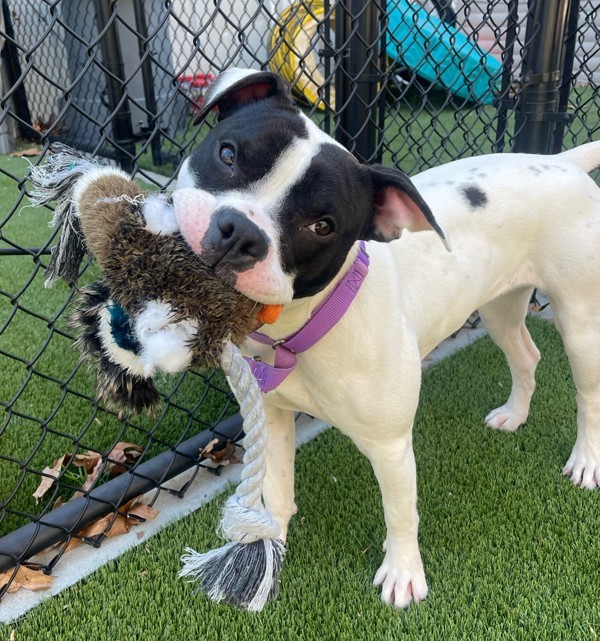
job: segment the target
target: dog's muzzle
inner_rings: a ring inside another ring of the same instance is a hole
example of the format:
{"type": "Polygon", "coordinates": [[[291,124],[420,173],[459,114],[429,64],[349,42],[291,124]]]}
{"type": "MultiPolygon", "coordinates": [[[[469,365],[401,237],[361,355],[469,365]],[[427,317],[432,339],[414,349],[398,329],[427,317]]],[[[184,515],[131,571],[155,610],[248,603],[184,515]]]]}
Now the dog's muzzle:
{"type": "Polygon", "coordinates": [[[265,259],[268,253],[270,241],[266,233],[262,230],[244,214],[232,207],[225,207],[214,212],[212,219],[202,243],[202,250],[201,254],[204,261],[218,272],[232,272],[239,273],[250,269],[258,262],[265,259]]]}

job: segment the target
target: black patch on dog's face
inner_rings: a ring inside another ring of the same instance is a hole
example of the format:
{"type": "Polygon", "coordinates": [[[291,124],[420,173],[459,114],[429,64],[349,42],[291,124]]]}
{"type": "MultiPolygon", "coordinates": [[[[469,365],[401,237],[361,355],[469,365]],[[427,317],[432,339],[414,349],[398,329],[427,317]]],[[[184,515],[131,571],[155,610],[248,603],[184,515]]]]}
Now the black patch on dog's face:
{"type": "Polygon", "coordinates": [[[281,255],[284,271],[295,274],[294,287],[294,298],[303,298],[319,292],[330,282],[341,269],[352,245],[360,237],[367,213],[373,209],[373,185],[368,171],[344,150],[333,144],[323,144],[301,180],[293,186],[282,206],[277,221],[281,229],[281,255]],[[330,226],[331,232],[323,236],[310,230],[310,226],[322,222],[330,226]]]}
{"type": "Polygon", "coordinates": [[[247,105],[237,113],[223,120],[213,128],[189,158],[188,170],[193,177],[196,187],[213,193],[234,190],[243,190],[269,173],[282,153],[297,138],[305,138],[309,135],[296,107],[282,105],[274,97],[258,103],[247,105]]]}
{"type": "Polygon", "coordinates": [[[482,208],[486,206],[488,201],[487,195],[477,186],[466,186],[461,188],[461,190],[467,200],[472,209],[482,208]]]}
{"type": "MultiPolygon", "coordinates": [[[[254,103],[239,105],[213,128],[190,157],[186,165],[185,186],[240,199],[249,207],[248,215],[252,217],[252,199],[257,198],[257,208],[263,208],[277,231],[278,250],[282,270],[293,282],[293,298],[304,298],[322,291],[336,276],[342,268],[353,245],[358,239],[390,241],[401,234],[381,233],[375,214],[380,210],[381,188],[403,191],[416,208],[426,207],[411,181],[398,170],[380,168],[376,170],[360,164],[351,154],[316,129],[289,100],[274,95],[254,103]],[[293,168],[295,159],[285,153],[294,153],[294,143],[301,138],[311,144],[298,146],[298,153],[310,154],[310,161],[306,156],[298,157],[298,166],[307,167],[287,182],[279,176],[281,192],[277,199],[277,184],[269,184],[269,178],[276,174],[280,161],[293,168]],[[261,203],[262,180],[268,197],[261,203]]],[[[393,220],[387,224],[393,227],[393,220]]]]}

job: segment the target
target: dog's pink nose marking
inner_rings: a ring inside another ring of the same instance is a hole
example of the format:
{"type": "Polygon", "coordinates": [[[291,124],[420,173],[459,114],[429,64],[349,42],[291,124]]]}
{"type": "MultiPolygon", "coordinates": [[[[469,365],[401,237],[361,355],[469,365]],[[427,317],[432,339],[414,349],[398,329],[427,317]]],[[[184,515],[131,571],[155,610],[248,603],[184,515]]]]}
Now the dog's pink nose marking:
{"type": "Polygon", "coordinates": [[[190,188],[183,188],[173,192],[173,200],[176,216],[182,235],[195,253],[201,254],[203,241],[209,226],[212,214],[216,207],[216,199],[210,194],[201,190],[190,188]]]}

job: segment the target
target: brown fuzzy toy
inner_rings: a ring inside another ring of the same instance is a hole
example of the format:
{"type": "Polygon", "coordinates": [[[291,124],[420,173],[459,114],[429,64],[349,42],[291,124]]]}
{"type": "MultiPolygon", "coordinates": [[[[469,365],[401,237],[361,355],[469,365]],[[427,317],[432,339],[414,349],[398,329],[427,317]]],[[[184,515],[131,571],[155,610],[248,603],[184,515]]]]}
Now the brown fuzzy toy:
{"type": "Polygon", "coordinates": [[[102,271],[102,282],[84,288],[71,323],[80,330],[79,342],[83,355],[98,360],[98,396],[106,403],[117,408],[152,411],[160,398],[151,378],[157,370],[175,372],[190,368],[219,367],[224,341],[230,340],[238,345],[261,323],[277,317],[277,310],[268,309],[244,296],[223,281],[192,252],[178,231],[172,206],[166,194],[145,195],[139,186],[120,170],[95,164],[65,147],[55,147],[46,165],[32,169],[29,176],[35,188],[31,196],[32,204],[56,203],[54,223],[62,223],[61,239],[54,251],[47,273],[47,285],[60,276],[75,282],[85,249],[94,256],[102,271]]]}

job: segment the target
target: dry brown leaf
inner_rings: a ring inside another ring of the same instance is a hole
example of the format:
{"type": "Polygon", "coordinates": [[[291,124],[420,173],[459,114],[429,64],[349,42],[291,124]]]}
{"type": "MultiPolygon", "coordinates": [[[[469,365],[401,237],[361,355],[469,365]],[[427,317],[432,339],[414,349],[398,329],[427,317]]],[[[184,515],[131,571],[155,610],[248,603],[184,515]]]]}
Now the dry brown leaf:
{"type": "Polygon", "coordinates": [[[122,505],[117,511],[121,514],[126,515],[130,508],[132,508],[134,504],[138,501],[139,501],[139,496],[135,498],[122,505]]]}
{"type": "Polygon", "coordinates": [[[152,520],[158,515],[158,510],[145,504],[141,503],[136,503],[132,508],[127,511],[127,517],[129,518],[140,519],[145,521],[152,520]]]}
{"type": "Polygon", "coordinates": [[[219,443],[219,439],[215,438],[210,441],[200,452],[201,457],[202,456],[209,457],[209,455],[212,451],[215,445],[219,443]]]}
{"type": "Polygon", "coordinates": [[[73,536],[69,542],[65,549],[65,553],[81,545],[83,539],[73,536]]]}
{"type": "Polygon", "coordinates": [[[208,444],[213,446],[207,452],[205,448],[202,452],[203,455],[210,460],[220,465],[234,464],[238,462],[237,457],[235,455],[235,444],[228,438],[226,445],[222,449],[215,451],[213,449],[215,441],[218,442],[216,438],[208,444]]]}
{"type": "Polygon", "coordinates": [[[127,471],[127,464],[134,463],[141,454],[143,450],[140,446],[132,443],[121,442],[115,446],[108,455],[110,473],[109,475],[111,479],[127,471]]]}
{"type": "Polygon", "coordinates": [[[93,469],[89,471],[85,481],[81,488],[81,492],[86,492],[90,490],[95,482],[102,472],[104,470],[105,466],[103,459],[99,457],[93,469]]]}
{"type": "Polygon", "coordinates": [[[135,459],[139,457],[143,451],[143,448],[137,444],[124,442],[119,442],[111,451],[108,456],[112,460],[123,462],[129,459],[135,459]]]}
{"type": "Polygon", "coordinates": [[[44,475],[39,485],[33,495],[35,499],[36,505],[40,502],[39,501],[53,485],[55,480],[60,474],[65,458],[69,457],[69,454],[66,454],[54,461],[52,467],[45,467],[42,473],[44,475]]]}
{"type": "Polygon", "coordinates": [[[84,467],[89,474],[96,467],[98,460],[102,460],[102,456],[100,453],[93,451],[89,450],[82,454],[77,454],[74,459],[73,464],[78,467],[84,467]]]}
{"type": "Polygon", "coordinates": [[[79,533],[82,537],[89,538],[94,538],[103,534],[108,538],[129,532],[130,527],[126,517],[119,513],[117,517],[112,513],[90,524],[79,533]]]}
{"type": "MultiPolygon", "coordinates": [[[[47,589],[53,584],[54,577],[45,574],[40,570],[34,570],[25,566],[21,566],[17,571],[8,588],[7,592],[12,593],[16,592],[22,588],[32,591],[39,591],[47,589]]],[[[0,575],[0,587],[3,587],[13,576],[14,570],[8,570],[0,575]]]]}

